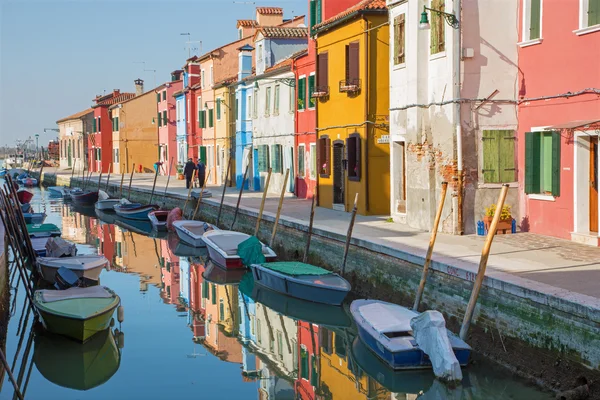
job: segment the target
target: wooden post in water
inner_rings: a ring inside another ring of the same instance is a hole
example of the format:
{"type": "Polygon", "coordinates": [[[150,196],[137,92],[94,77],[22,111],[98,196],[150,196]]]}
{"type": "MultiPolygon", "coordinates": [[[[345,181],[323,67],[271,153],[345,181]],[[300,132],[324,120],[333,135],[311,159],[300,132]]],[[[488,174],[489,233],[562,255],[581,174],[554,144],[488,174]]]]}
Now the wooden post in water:
{"type": "Polygon", "coordinates": [[[132,170],[130,176],[129,186],[128,191],[128,198],[126,199],[130,200],[131,190],[132,183],[132,179],[134,174],[135,168],[135,163],[133,163],[132,170]]]}
{"type": "Polygon", "coordinates": [[[470,298],[461,327],[460,334],[461,339],[465,340],[469,329],[479,293],[481,289],[485,275],[490,250],[495,235],[509,187],[509,184],[503,184],[497,203],[495,213],[490,227],[489,228],[486,240],[483,248],[478,271],[470,298]]]}
{"type": "Polygon", "coordinates": [[[228,164],[225,180],[223,183],[223,187],[222,196],[219,209],[216,225],[219,226],[220,219],[223,205],[224,199],[229,178],[232,161],[232,158],[230,153],[228,164]]]}
{"type": "Polygon", "coordinates": [[[163,206],[165,203],[166,199],[167,191],[169,184],[172,171],[172,166],[174,157],[171,157],[170,163],[169,166],[167,182],[165,188],[163,196],[163,206]]]}
{"type": "Polygon", "coordinates": [[[15,379],[6,359],[3,351],[0,348],[0,353],[1,361],[6,371],[13,386],[15,393],[15,394],[19,399],[24,400],[24,398],[15,379]]]}
{"type": "Polygon", "coordinates": [[[315,211],[316,196],[317,195],[313,194],[311,208],[308,231],[307,240],[304,253],[303,260],[304,263],[307,263],[308,261],[309,250],[310,246],[313,228],[313,223],[315,211]]]}
{"type": "Polygon", "coordinates": [[[272,172],[272,168],[269,168],[268,171],[267,179],[266,180],[264,189],[261,203],[255,229],[254,236],[258,236],[259,229],[262,218],[266,198],[272,172]]]}
{"type": "Polygon", "coordinates": [[[69,188],[71,188],[75,170],[75,166],[73,164],[72,171],[72,172],[69,183],[69,188]]]}
{"type": "Polygon", "coordinates": [[[433,251],[437,235],[439,224],[443,210],[446,196],[448,183],[446,182],[442,182],[442,190],[440,199],[436,215],[432,229],[430,239],[429,245],[423,269],[422,274],[421,280],[417,291],[413,308],[414,311],[417,311],[423,294],[430,265],[433,251]]]}
{"type": "Polygon", "coordinates": [[[289,167],[286,171],[286,173],[280,196],[278,207],[271,237],[269,246],[272,247],[274,243],[274,239],[275,239],[278,226],[278,221],[279,221],[284,197],[287,186],[289,175],[290,169],[289,171],[289,167]]]}
{"type": "Polygon", "coordinates": [[[357,210],[357,206],[359,193],[356,193],[349,226],[347,234],[345,247],[344,252],[341,269],[341,273],[344,274],[345,270],[348,252],[349,250],[350,242],[355,221],[357,210]]]}
{"type": "Polygon", "coordinates": [[[206,177],[203,185],[200,191],[198,200],[192,217],[192,220],[195,220],[196,215],[198,211],[203,198],[203,193],[207,184],[208,180],[210,176],[211,171],[210,169],[206,177]]]}
{"type": "Polygon", "coordinates": [[[240,190],[235,211],[233,219],[230,230],[233,230],[234,225],[236,221],[238,212],[244,187],[245,181],[246,181],[249,170],[249,168],[252,162],[252,152],[250,152],[249,155],[248,159],[248,163],[245,169],[245,170],[241,184],[240,190]]]}
{"type": "Polygon", "coordinates": [[[42,175],[44,167],[44,162],[42,159],[41,164],[39,175],[38,184],[37,186],[41,186],[42,180],[42,175]]]}
{"type": "Polygon", "coordinates": [[[102,176],[103,175],[102,170],[99,175],[97,187],[98,192],[100,189],[100,188],[102,176]]]}
{"type": "Polygon", "coordinates": [[[120,186],[119,197],[122,198],[122,194],[124,178],[124,172],[122,172],[122,176],[120,186]]]}
{"type": "Polygon", "coordinates": [[[155,172],[155,176],[154,178],[153,185],[151,193],[151,196],[149,202],[149,203],[151,206],[152,202],[154,195],[156,184],[157,179],[159,171],[158,167],[155,172]]]}
{"type": "Polygon", "coordinates": [[[112,162],[109,164],[108,175],[106,185],[105,191],[106,191],[108,195],[109,192],[109,184],[112,168],[113,165],[112,162]]]}
{"type": "Polygon", "coordinates": [[[182,216],[185,217],[185,211],[190,198],[192,189],[193,187],[193,183],[195,179],[197,170],[195,169],[194,169],[190,183],[190,188],[189,186],[187,198],[182,212],[182,216]]]}

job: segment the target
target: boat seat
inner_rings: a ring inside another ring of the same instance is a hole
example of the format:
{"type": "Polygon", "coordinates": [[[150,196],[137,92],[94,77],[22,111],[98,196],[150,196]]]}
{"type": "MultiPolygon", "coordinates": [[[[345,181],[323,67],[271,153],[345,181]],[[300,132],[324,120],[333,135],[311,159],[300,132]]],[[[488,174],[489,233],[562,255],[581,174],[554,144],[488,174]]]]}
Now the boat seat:
{"type": "Polygon", "coordinates": [[[41,298],[43,302],[47,303],[65,300],[81,298],[109,298],[113,297],[113,294],[101,286],[90,286],[92,287],[82,288],[75,287],[64,290],[41,290],[42,293],[41,298]]]}

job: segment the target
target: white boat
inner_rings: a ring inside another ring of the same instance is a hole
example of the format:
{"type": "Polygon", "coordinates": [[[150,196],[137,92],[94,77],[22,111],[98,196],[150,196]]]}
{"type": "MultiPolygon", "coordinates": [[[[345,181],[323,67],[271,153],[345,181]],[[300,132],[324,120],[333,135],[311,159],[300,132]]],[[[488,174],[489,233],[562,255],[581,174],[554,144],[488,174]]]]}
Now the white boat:
{"type": "Polygon", "coordinates": [[[40,238],[31,238],[30,240],[34,251],[38,257],[42,257],[46,256],[47,249],[46,248],[47,241],[51,238],[49,237],[44,237],[40,238]]]}
{"type": "Polygon", "coordinates": [[[104,256],[94,255],[83,255],[81,256],[56,258],[52,257],[38,257],[36,260],[39,273],[43,279],[49,283],[54,284],[56,272],[60,267],[64,267],[72,271],[80,278],[84,278],[97,281],[102,270],[109,262],[104,256]]]}
{"type": "MultiPolygon", "coordinates": [[[[213,230],[205,233],[203,239],[206,244],[211,260],[226,269],[235,269],[246,268],[238,252],[238,246],[243,242],[251,238],[251,236],[240,232],[221,230],[213,230]]],[[[277,255],[268,245],[262,244],[262,252],[265,258],[265,262],[270,262],[275,261],[277,255]]]]}
{"type": "Polygon", "coordinates": [[[108,212],[114,212],[114,206],[120,203],[121,200],[117,199],[112,199],[105,191],[99,190],[98,200],[95,204],[95,209],[98,210],[108,212]]]}
{"type": "Polygon", "coordinates": [[[180,240],[194,247],[206,247],[203,237],[204,233],[214,230],[220,230],[216,226],[202,221],[186,220],[173,221],[173,226],[180,240]]]}

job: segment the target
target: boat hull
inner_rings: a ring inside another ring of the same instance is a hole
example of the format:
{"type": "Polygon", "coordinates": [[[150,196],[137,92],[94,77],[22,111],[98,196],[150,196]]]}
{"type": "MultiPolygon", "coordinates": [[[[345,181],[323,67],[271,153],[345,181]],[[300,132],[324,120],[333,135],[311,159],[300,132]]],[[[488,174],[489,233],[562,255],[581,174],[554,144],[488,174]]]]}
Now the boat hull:
{"type": "Polygon", "coordinates": [[[98,191],[91,191],[93,192],[77,193],[71,193],[71,198],[73,202],[80,204],[93,204],[97,202],[98,200],[98,191]]]}
{"type": "MultiPolygon", "coordinates": [[[[85,278],[89,280],[98,281],[101,273],[105,266],[106,265],[101,265],[85,270],[79,270],[71,269],[66,266],[65,267],[69,269],[76,274],[78,278],[85,278]]],[[[38,267],[38,271],[40,274],[42,279],[51,284],[54,284],[56,281],[56,273],[60,267],[40,264],[38,267]]]]}
{"type": "MultiPolygon", "coordinates": [[[[180,240],[191,246],[196,247],[207,247],[206,243],[201,235],[194,235],[192,232],[185,228],[185,224],[198,224],[198,226],[205,224],[198,221],[193,221],[181,220],[173,222],[173,226],[180,240]]],[[[214,229],[218,229],[214,225],[208,224],[210,226],[214,229]]]]}
{"type": "Polygon", "coordinates": [[[103,200],[100,200],[95,203],[95,209],[98,210],[106,212],[115,212],[114,207],[115,205],[119,204],[120,200],[116,199],[107,199],[103,200]]]}
{"type": "Polygon", "coordinates": [[[148,215],[149,213],[158,209],[159,207],[155,205],[150,205],[131,208],[124,208],[117,205],[113,208],[119,217],[136,220],[149,221],[148,215]]]}
{"type": "MultiPolygon", "coordinates": [[[[218,250],[207,243],[207,247],[210,259],[215,263],[224,268],[228,270],[233,269],[245,269],[246,267],[239,256],[225,256],[218,250]]],[[[277,256],[269,256],[265,255],[266,262],[272,262],[276,260],[277,256]]]]}
{"type": "Polygon", "coordinates": [[[18,191],[17,192],[17,197],[20,203],[24,205],[30,203],[30,202],[33,197],[33,193],[30,192],[26,190],[20,190],[18,191]]]}
{"type": "Polygon", "coordinates": [[[348,290],[342,290],[331,287],[323,286],[317,286],[304,283],[290,276],[273,271],[260,265],[251,265],[251,269],[256,283],[283,294],[300,299],[313,302],[334,305],[340,305],[348,294],[350,287],[348,284],[348,290]]]}
{"type": "Polygon", "coordinates": [[[47,189],[50,193],[53,196],[66,198],[70,198],[70,196],[69,189],[64,187],[57,186],[55,187],[48,187],[47,189]]]}
{"type": "Polygon", "coordinates": [[[165,231],[167,230],[167,219],[169,212],[167,211],[153,211],[148,214],[148,217],[151,223],[156,230],[165,231]]]}
{"type": "Polygon", "coordinates": [[[42,224],[44,221],[46,217],[46,213],[24,213],[23,215],[26,223],[29,224],[42,224]]]}
{"type": "Polygon", "coordinates": [[[49,331],[61,335],[66,336],[81,342],[85,342],[97,333],[109,328],[111,319],[115,309],[118,304],[114,304],[116,305],[103,313],[86,320],[77,319],[56,315],[42,309],[39,310],[44,327],[49,331]]]}

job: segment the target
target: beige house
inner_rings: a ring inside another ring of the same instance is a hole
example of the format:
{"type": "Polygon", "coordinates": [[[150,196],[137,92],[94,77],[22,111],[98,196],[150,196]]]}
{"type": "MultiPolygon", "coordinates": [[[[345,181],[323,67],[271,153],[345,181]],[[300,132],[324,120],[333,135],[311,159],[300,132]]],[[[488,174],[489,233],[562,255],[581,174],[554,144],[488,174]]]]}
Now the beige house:
{"type": "Polygon", "coordinates": [[[91,131],[93,116],[93,109],[90,108],[57,121],[59,132],[59,164],[61,169],[73,168],[77,171],[81,171],[84,165],[86,165],[87,143],[86,135],[91,131]]]}

